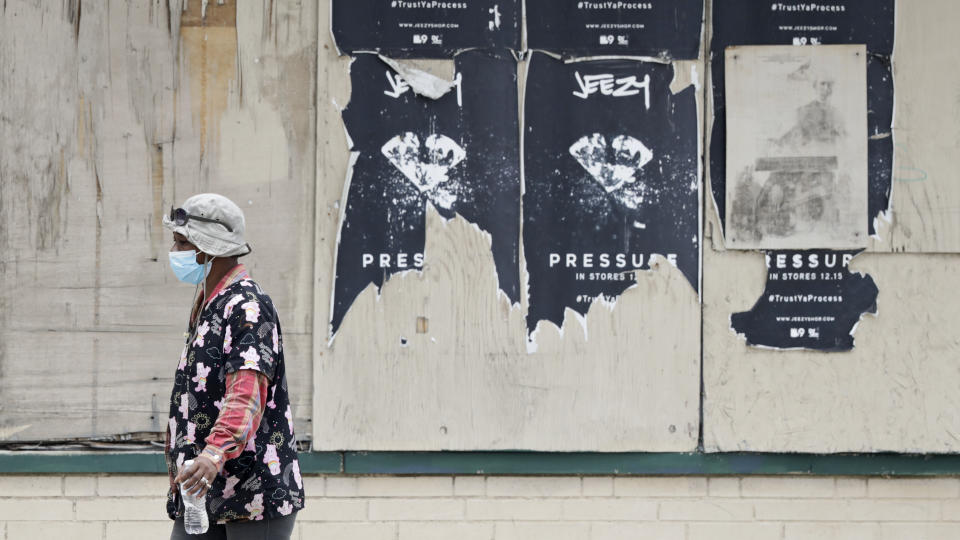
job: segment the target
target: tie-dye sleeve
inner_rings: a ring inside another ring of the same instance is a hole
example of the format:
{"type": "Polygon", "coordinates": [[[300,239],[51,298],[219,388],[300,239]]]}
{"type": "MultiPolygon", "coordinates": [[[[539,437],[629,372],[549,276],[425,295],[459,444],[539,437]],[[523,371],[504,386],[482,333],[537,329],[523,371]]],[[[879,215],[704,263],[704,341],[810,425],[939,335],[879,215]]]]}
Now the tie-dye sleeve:
{"type": "Polygon", "coordinates": [[[264,374],[251,370],[241,370],[228,374],[226,380],[227,390],[220,409],[220,413],[209,435],[205,440],[206,444],[203,452],[212,456],[219,456],[218,467],[221,471],[225,462],[240,455],[258,429],[263,415],[269,382],[264,374]]]}

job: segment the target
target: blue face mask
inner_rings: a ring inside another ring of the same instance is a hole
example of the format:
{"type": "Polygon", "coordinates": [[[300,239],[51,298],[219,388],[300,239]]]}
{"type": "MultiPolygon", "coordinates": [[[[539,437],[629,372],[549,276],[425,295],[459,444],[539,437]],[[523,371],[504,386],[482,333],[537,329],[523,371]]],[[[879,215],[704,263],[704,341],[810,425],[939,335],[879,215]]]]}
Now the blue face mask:
{"type": "Polygon", "coordinates": [[[205,266],[196,262],[196,251],[191,250],[189,251],[177,251],[169,252],[169,259],[171,268],[178,279],[182,282],[197,285],[201,283],[205,277],[205,266]]]}

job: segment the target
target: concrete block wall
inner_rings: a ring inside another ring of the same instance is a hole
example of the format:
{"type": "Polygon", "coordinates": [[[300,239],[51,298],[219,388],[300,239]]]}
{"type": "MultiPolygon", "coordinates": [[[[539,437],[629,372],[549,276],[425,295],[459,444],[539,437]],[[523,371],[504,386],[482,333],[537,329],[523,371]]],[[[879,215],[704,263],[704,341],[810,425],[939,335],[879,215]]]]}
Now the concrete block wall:
{"type": "MultiPolygon", "coordinates": [[[[312,476],[306,476],[307,507],[299,514],[295,540],[603,540],[954,540],[960,538],[960,478],[903,479],[826,477],[494,477],[443,476],[393,477],[312,476]]],[[[61,540],[168,539],[170,524],[163,511],[166,477],[155,475],[0,475],[0,540],[61,540]]]]}

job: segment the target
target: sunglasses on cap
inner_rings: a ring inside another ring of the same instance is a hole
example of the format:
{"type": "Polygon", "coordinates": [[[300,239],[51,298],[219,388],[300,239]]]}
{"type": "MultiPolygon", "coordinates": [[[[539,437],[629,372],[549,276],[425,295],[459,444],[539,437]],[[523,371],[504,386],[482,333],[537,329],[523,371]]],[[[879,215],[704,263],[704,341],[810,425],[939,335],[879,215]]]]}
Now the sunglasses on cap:
{"type": "Polygon", "coordinates": [[[232,233],[233,231],[231,227],[225,223],[219,220],[189,214],[184,208],[175,208],[171,207],[169,219],[178,226],[185,226],[189,220],[193,220],[218,224],[224,227],[228,232],[232,233]]]}

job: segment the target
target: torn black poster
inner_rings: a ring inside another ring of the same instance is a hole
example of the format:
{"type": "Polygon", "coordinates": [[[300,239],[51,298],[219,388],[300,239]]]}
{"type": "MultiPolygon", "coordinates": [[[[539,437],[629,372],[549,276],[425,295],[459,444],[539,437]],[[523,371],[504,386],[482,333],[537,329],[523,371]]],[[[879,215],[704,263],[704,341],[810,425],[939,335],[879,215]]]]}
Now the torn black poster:
{"type": "Polygon", "coordinates": [[[414,58],[434,58],[451,57],[459,51],[474,48],[495,48],[520,49],[521,0],[332,0],[332,31],[339,50],[347,53],[376,51],[391,57],[414,58]]]}
{"type": "Polygon", "coordinates": [[[371,283],[379,288],[394,273],[421,269],[429,255],[424,253],[426,208],[429,203],[445,218],[452,219],[456,213],[491,235],[493,256],[501,289],[513,303],[519,302],[519,245],[520,195],[517,63],[509,52],[471,51],[458,55],[455,60],[457,86],[437,101],[414,94],[409,85],[374,54],[360,54],[351,65],[352,97],[343,117],[356,160],[353,166],[339,236],[330,335],[335,334],[356,296],[371,283]]]}
{"type": "Polygon", "coordinates": [[[665,59],[696,59],[699,55],[703,14],[703,0],[653,0],[639,1],[577,0],[526,0],[528,47],[562,54],[566,56],[624,55],[657,57],[665,59]]]}
{"type": "Polygon", "coordinates": [[[749,345],[782,349],[808,349],[834,352],[851,350],[854,346],[854,331],[863,314],[877,312],[878,289],[871,276],[851,273],[848,268],[849,263],[860,251],[807,250],[803,251],[771,251],[766,253],[768,276],[763,295],[750,311],[733,314],[731,318],[731,329],[745,337],[749,345]]]}
{"type": "Polygon", "coordinates": [[[525,178],[523,242],[529,278],[528,332],[534,332],[540,321],[549,321],[562,327],[566,307],[584,316],[595,299],[611,301],[636,282],[632,270],[647,269],[654,253],[665,258],[681,270],[695,290],[699,288],[699,170],[696,89],[691,85],[675,94],[669,90],[675,69],[670,65],[623,60],[605,60],[564,63],[541,53],[532,53],[525,91],[525,178]]]}
{"type": "Polygon", "coordinates": [[[875,217],[889,209],[892,172],[893,142],[891,136],[894,92],[890,58],[894,41],[894,0],[825,0],[817,3],[797,2],[772,2],[752,0],[713,0],[713,35],[711,45],[711,68],[714,114],[710,147],[710,176],[712,192],[721,223],[725,224],[726,152],[725,82],[724,50],[731,45],[777,45],[866,44],[868,53],[867,73],[868,81],[868,217],[868,233],[875,234],[875,217]]]}

